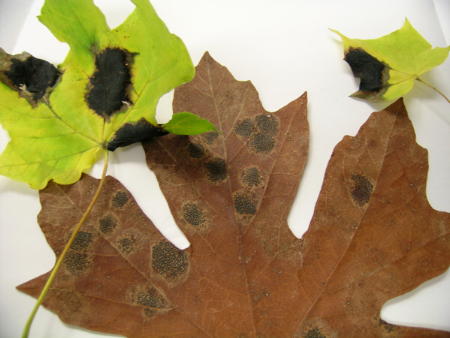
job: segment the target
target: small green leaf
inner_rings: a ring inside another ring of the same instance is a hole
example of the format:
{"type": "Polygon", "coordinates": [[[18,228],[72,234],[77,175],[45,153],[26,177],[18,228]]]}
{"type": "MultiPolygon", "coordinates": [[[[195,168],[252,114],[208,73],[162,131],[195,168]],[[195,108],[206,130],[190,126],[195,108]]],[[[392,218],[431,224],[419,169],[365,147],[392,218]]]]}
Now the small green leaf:
{"type": "Polygon", "coordinates": [[[443,48],[433,48],[414,28],[406,18],[402,28],[380,38],[363,40],[349,38],[337,31],[331,30],[342,37],[344,47],[345,59],[349,64],[354,75],[361,78],[359,90],[351,96],[365,98],[381,98],[387,100],[395,100],[407,94],[414,87],[414,82],[421,75],[444,62],[450,50],[450,46],[443,48]]]}
{"type": "Polygon", "coordinates": [[[174,134],[181,135],[195,135],[216,130],[215,126],[210,122],[192,113],[186,112],[183,112],[174,114],[171,120],[167,123],[162,126],[167,131],[174,134]]]}

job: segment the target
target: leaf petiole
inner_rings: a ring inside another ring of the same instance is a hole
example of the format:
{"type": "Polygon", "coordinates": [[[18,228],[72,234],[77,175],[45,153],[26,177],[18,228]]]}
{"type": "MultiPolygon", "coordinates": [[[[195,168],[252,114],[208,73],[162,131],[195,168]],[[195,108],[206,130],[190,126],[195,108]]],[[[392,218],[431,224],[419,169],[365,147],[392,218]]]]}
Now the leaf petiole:
{"type": "Polygon", "coordinates": [[[428,87],[434,90],[435,91],[445,99],[446,99],[447,102],[450,103],[450,101],[448,97],[441,91],[440,90],[429,83],[425,81],[419,77],[416,78],[417,81],[422,83],[428,87]]]}
{"type": "Polygon", "coordinates": [[[23,330],[21,338],[28,338],[31,326],[37,312],[39,308],[46,296],[58,272],[60,267],[64,260],[67,253],[75,239],[81,227],[89,216],[102,190],[105,181],[108,165],[109,152],[105,150],[104,164],[99,184],[92,199],[87,208],[83,214],[79,222],[75,226],[71,235],[62,252],[58,258],[53,269],[42,290],[28,318],[23,330]]]}

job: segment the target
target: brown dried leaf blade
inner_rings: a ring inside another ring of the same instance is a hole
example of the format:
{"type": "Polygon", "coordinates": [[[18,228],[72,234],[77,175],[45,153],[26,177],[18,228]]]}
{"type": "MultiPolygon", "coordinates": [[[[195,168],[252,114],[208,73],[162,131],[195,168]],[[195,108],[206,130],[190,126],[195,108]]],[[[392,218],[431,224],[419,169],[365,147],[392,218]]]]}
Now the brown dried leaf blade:
{"type": "MultiPolygon", "coordinates": [[[[155,172],[177,222],[192,243],[190,248],[182,253],[165,241],[141,212],[127,191],[111,177],[98,204],[45,304],[68,323],[100,331],[118,333],[133,337],[173,336],[188,337],[240,337],[403,336],[446,336],[443,332],[393,326],[380,321],[379,310],[384,302],[443,272],[450,263],[449,215],[432,210],[425,198],[427,164],[426,151],[415,144],[414,133],[401,101],[370,117],[356,137],[346,137],[336,148],[331,159],[310,228],[301,241],[291,235],[285,222],[304,167],[308,144],[305,95],[276,113],[269,114],[262,107],[251,83],[235,81],[227,70],[206,54],[198,67],[196,80],[176,90],[173,111],[191,111],[214,122],[221,133],[192,137],[166,137],[145,146],[149,165],[155,172]]],[[[69,187],[53,185],[41,193],[43,208],[39,223],[57,254],[66,240],[69,224],[74,224],[98,183],[86,175],[79,183],[69,187]]],[[[45,279],[46,274],[21,286],[22,291],[36,296],[45,279]]]]}

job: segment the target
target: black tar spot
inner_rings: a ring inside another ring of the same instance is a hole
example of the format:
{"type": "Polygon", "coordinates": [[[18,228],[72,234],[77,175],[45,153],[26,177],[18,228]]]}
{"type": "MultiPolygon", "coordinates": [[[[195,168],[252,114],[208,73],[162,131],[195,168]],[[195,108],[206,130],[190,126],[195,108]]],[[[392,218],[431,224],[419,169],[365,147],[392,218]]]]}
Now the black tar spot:
{"type": "Polygon", "coordinates": [[[186,221],[190,224],[194,226],[198,226],[204,223],[205,221],[203,213],[200,209],[197,204],[193,203],[188,203],[183,206],[183,216],[186,221]]]}
{"type": "Polygon", "coordinates": [[[210,180],[214,182],[222,181],[222,180],[226,179],[227,175],[227,169],[226,165],[225,160],[224,160],[220,158],[215,158],[205,163],[205,167],[207,170],[207,175],[209,179],[210,180]]]}
{"type": "Polygon", "coordinates": [[[256,214],[256,202],[249,196],[245,194],[236,194],[234,197],[234,205],[237,212],[237,213],[242,214],[249,214],[251,215],[256,214]]]}
{"type": "Polygon", "coordinates": [[[81,253],[74,251],[69,251],[63,261],[67,270],[74,274],[76,274],[82,272],[87,269],[88,265],[89,267],[89,262],[87,254],[81,253]]]}
{"type": "Polygon", "coordinates": [[[274,115],[270,114],[261,114],[263,115],[259,115],[255,118],[258,129],[263,133],[270,135],[274,135],[277,133],[278,129],[279,123],[277,119],[274,115]]]}
{"type": "Polygon", "coordinates": [[[257,153],[264,152],[262,153],[267,153],[271,151],[275,146],[276,142],[274,138],[270,135],[263,133],[259,133],[257,134],[252,136],[251,140],[250,141],[250,145],[257,153]]]}
{"type": "Polygon", "coordinates": [[[254,129],[254,125],[252,121],[252,120],[247,118],[241,121],[236,125],[234,129],[235,133],[241,136],[245,137],[249,137],[253,131],[254,129]]]}
{"type": "Polygon", "coordinates": [[[373,186],[371,182],[365,177],[361,175],[355,174],[351,177],[354,183],[354,184],[353,188],[351,192],[353,200],[360,206],[362,206],[368,202],[370,198],[371,194],[373,190],[373,186]]]}
{"type": "Polygon", "coordinates": [[[259,186],[262,182],[262,178],[259,171],[256,167],[246,169],[243,173],[242,180],[244,184],[250,187],[254,187],[259,186]]]}
{"type": "Polygon", "coordinates": [[[149,288],[148,288],[146,292],[139,292],[136,296],[135,303],[152,308],[163,308],[167,305],[167,301],[166,301],[164,296],[154,288],[153,287],[149,288]]]}
{"type": "Polygon", "coordinates": [[[112,201],[112,206],[116,208],[120,208],[122,207],[128,202],[129,198],[129,197],[127,193],[123,191],[119,191],[113,196],[112,201]]]}
{"type": "Polygon", "coordinates": [[[167,279],[172,280],[176,279],[182,275],[187,271],[188,267],[188,258],[185,252],[177,248],[169,242],[165,241],[161,241],[152,248],[152,267],[154,271],[163,276],[167,279]]]}
{"type": "Polygon", "coordinates": [[[204,156],[205,152],[204,148],[202,145],[193,143],[189,143],[188,148],[188,150],[190,157],[195,158],[200,158],[204,156]]]}
{"type": "Polygon", "coordinates": [[[304,338],[327,338],[326,336],[322,334],[318,328],[313,328],[315,329],[310,329],[304,336],[304,338]]]}
{"type": "Polygon", "coordinates": [[[92,241],[92,233],[81,231],[79,232],[78,232],[73,242],[72,241],[71,249],[79,251],[85,249],[89,246],[92,241]]]}
{"type": "Polygon", "coordinates": [[[117,221],[114,217],[110,215],[107,215],[105,216],[99,220],[99,227],[101,232],[107,234],[107,233],[111,233],[115,228],[117,225],[117,221]]]}

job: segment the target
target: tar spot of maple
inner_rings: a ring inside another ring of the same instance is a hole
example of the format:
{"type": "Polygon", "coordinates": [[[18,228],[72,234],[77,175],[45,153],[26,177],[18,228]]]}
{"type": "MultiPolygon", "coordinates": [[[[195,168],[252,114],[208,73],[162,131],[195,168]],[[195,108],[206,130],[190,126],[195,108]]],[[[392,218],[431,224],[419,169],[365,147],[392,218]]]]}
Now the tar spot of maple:
{"type": "Polygon", "coordinates": [[[189,143],[188,146],[188,152],[191,158],[200,158],[204,156],[205,152],[204,148],[202,145],[193,143],[189,143]]]}
{"type": "Polygon", "coordinates": [[[109,215],[105,216],[99,220],[99,227],[101,232],[107,234],[107,233],[111,233],[115,228],[117,225],[117,221],[112,215],[109,215]]]}
{"type": "Polygon", "coordinates": [[[141,142],[153,140],[154,138],[162,136],[168,134],[168,132],[158,126],[153,125],[144,119],[140,119],[138,122],[132,123],[127,123],[122,126],[115,134],[113,139],[106,144],[106,150],[113,151],[119,147],[124,147],[137,142],[141,142]]]}
{"type": "Polygon", "coordinates": [[[383,87],[383,72],[386,66],[381,62],[360,48],[351,48],[346,54],[344,59],[350,66],[352,71],[355,76],[360,78],[361,80],[359,89],[362,91],[375,92],[380,91],[383,87]]]}
{"type": "Polygon", "coordinates": [[[255,118],[258,129],[263,133],[271,135],[275,135],[277,133],[278,129],[279,123],[277,119],[274,115],[270,114],[261,114],[263,115],[259,115],[255,118]]]}
{"type": "Polygon", "coordinates": [[[96,70],[90,80],[90,89],[87,95],[87,102],[90,108],[94,110],[99,115],[105,118],[109,117],[115,112],[121,109],[124,103],[129,101],[127,89],[130,84],[130,73],[128,65],[130,61],[131,55],[122,49],[116,48],[107,48],[96,55],[96,70]]]}
{"type": "Polygon", "coordinates": [[[26,60],[22,61],[17,59],[12,59],[12,64],[9,71],[5,72],[5,74],[18,90],[25,86],[26,91],[33,94],[33,99],[36,101],[40,99],[44,96],[47,89],[55,84],[60,74],[56,67],[47,61],[30,56],[26,60]]]}
{"type": "Polygon", "coordinates": [[[250,141],[250,145],[257,153],[262,152],[267,153],[271,151],[275,146],[275,139],[270,135],[262,133],[258,133],[253,136],[250,141]]]}
{"type": "Polygon", "coordinates": [[[361,175],[355,174],[350,177],[353,179],[354,185],[351,192],[353,200],[360,206],[362,206],[368,202],[370,198],[371,194],[373,190],[373,186],[371,182],[365,177],[361,175]]]}
{"type": "Polygon", "coordinates": [[[131,253],[134,249],[136,240],[132,237],[126,237],[119,239],[117,243],[119,249],[123,254],[127,254],[131,253]]]}
{"type": "Polygon", "coordinates": [[[69,251],[64,259],[64,263],[66,267],[66,269],[72,273],[73,274],[77,274],[86,270],[89,265],[89,262],[87,254],[81,253],[74,251],[69,251]]]}
{"type": "Polygon", "coordinates": [[[245,137],[249,137],[253,131],[254,129],[254,125],[250,118],[249,120],[248,118],[241,121],[236,125],[234,129],[235,133],[241,136],[245,137]]]}
{"type": "Polygon", "coordinates": [[[242,214],[256,214],[256,203],[253,198],[245,194],[236,194],[234,197],[234,205],[237,212],[237,213],[242,214]]]}
{"type": "Polygon", "coordinates": [[[262,182],[262,178],[259,171],[257,167],[252,167],[245,170],[244,171],[242,176],[242,180],[244,184],[250,187],[254,187],[259,186],[262,182]]]}
{"type": "Polygon", "coordinates": [[[211,144],[218,138],[219,134],[216,132],[209,132],[201,135],[204,140],[205,140],[207,144],[211,144]]]}
{"type": "Polygon", "coordinates": [[[207,171],[207,175],[209,179],[210,180],[214,182],[222,181],[222,180],[226,179],[227,175],[227,170],[226,163],[223,159],[219,158],[214,158],[204,164],[207,171]]]}
{"type": "Polygon", "coordinates": [[[127,193],[123,191],[119,191],[113,196],[112,201],[112,206],[116,208],[120,208],[122,207],[128,202],[129,198],[129,197],[127,193]]]}
{"type": "Polygon", "coordinates": [[[183,275],[187,271],[188,267],[188,258],[185,252],[177,248],[169,242],[165,241],[161,241],[152,248],[152,266],[153,270],[167,279],[174,280],[183,275]]]}
{"type": "Polygon", "coordinates": [[[76,236],[71,246],[71,249],[76,250],[81,250],[85,249],[91,244],[92,240],[92,233],[81,231],[79,231],[76,236]]]}
{"type": "Polygon", "coordinates": [[[314,329],[310,329],[304,336],[304,338],[327,338],[326,336],[322,334],[318,328],[312,328],[314,329]]]}
{"type": "Polygon", "coordinates": [[[183,206],[183,216],[185,220],[185,221],[194,226],[198,226],[204,223],[205,221],[203,213],[200,209],[197,204],[193,203],[188,203],[183,206]]]}
{"type": "Polygon", "coordinates": [[[154,311],[154,309],[163,308],[167,305],[167,301],[166,301],[164,296],[156,289],[152,287],[149,287],[145,292],[141,292],[137,293],[135,301],[135,303],[141,305],[146,306],[150,308],[154,311]]]}

